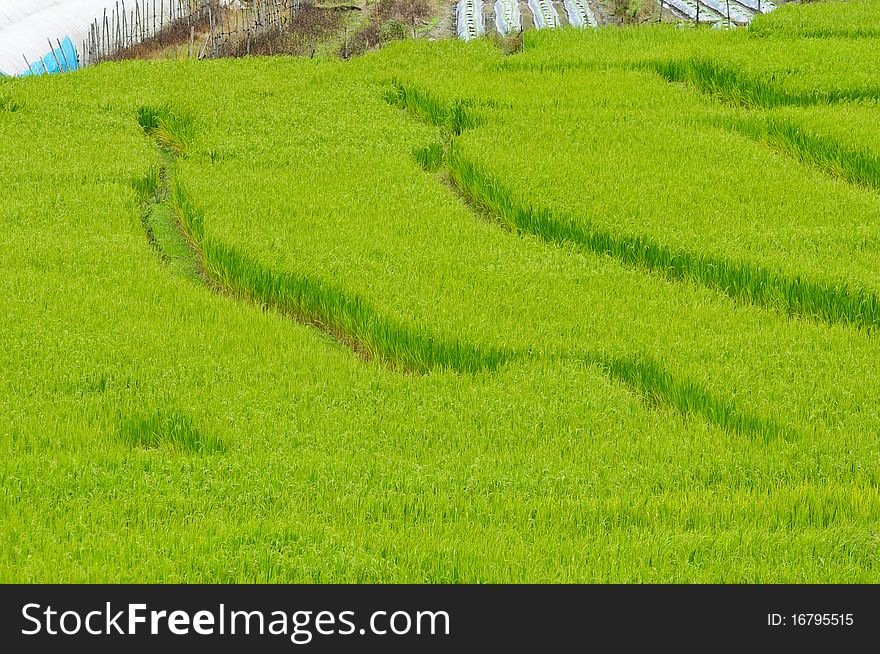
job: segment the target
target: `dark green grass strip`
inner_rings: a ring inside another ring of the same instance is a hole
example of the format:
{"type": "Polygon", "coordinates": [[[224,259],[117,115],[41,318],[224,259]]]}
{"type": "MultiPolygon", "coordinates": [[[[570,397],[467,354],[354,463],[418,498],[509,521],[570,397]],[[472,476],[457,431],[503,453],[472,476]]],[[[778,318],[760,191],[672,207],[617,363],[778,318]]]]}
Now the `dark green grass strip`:
{"type": "Polygon", "coordinates": [[[194,251],[181,233],[170,205],[167,201],[167,168],[163,166],[153,166],[144,177],[132,180],[132,186],[141,197],[142,207],[141,222],[149,241],[164,262],[180,275],[195,282],[203,281],[194,251]]]}
{"type": "Polygon", "coordinates": [[[20,111],[23,107],[21,103],[10,96],[0,96],[0,112],[12,113],[20,111]]]}
{"type": "MultiPolygon", "coordinates": [[[[276,272],[268,269],[254,259],[206,235],[204,215],[179,183],[173,179],[172,168],[158,167],[134,185],[144,198],[154,197],[157,204],[167,204],[173,212],[174,224],[181,232],[190,251],[197,253],[199,270],[216,286],[234,295],[278,310],[308,324],[316,325],[367,358],[383,360],[397,370],[424,372],[439,368],[465,372],[491,371],[510,360],[524,355],[505,350],[483,349],[461,342],[450,343],[385,319],[364,301],[311,277],[289,272],[276,272]]],[[[628,386],[652,404],[669,406],[684,415],[697,415],[731,433],[769,438],[783,432],[770,422],[749,415],[730,403],[716,398],[695,383],[677,380],[658,365],[643,358],[618,358],[589,354],[576,358],[599,367],[612,378],[628,386]]],[[[158,414],[131,419],[122,429],[128,440],[140,446],[155,447],[167,443],[174,447],[202,449],[203,439],[190,423],[173,415],[158,414]]],[[[433,164],[444,161],[442,145],[425,148],[427,162],[433,164]]]]}
{"type": "Polygon", "coordinates": [[[129,416],[120,422],[119,433],[121,439],[134,447],[139,447],[148,449],[163,448],[191,453],[212,453],[225,451],[226,447],[223,441],[214,434],[204,433],[196,428],[189,416],[178,411],[158,410],[157,411],[129,416]]]}
{"type": "MultiPolygon", "coordinates": [[[[437,369],[446,369],[464,373],[494,370],[516,355],[499,349],[478,347],[464,342],[446,340],[385,318],[366,302],[316,278],[292,272],[278,272],[267,268],[255,259],[207,235],[204,215],[174,176],[174,157],[167,154],[164,164],[154,168],[144,177],[133,182],[134,187],[146,202],[153,201],[144,223],[152,242],[168,257],[179,261],[183,272],[196,271],[217,287],[236,296],[277,310],[303,323],[318,327],[365,358],[379,360],[398,370],[421,373],[437,369]]],[[[154,137],[165,152],[180,156],[179,144],[191,142],[190,121],[167,109],[159,111],[141,110],[139,119],[146,132],[154,137]]]]}
{"type": "Polygon", "coordinates": [[[467,130],[474,129],[481,124],[479,118],[471,113],[464,102],[460,100],[447,103],[427,92],[394,80],[383,94],[385,101],[392,105],[408,111],[424,121],[434,125],[456,136],[467,130]]]}
{"type": "Polygon", "coordinates": [[[793,431],[765,418],[755,416],[744,411],[731,402],[715,397],[693,381],[677,379],[652,360],[645,357],[614,358],[604,356],[587,356],[587,363],[598,367],[614,380],[624,383],[645,398],[650,404],[671,406],[684,415],[697,415],[727,431],[767,441],[777,438],[790,439],[794,437],[793,431]]]}
{"type": "MultiPolygon", "coordinates": [[[[512,200],[512,195],[458,154],[454,139],[450,138],[446,147],[436,142],[413,151],[414,160],[427,172],[436,173],[446,166],[448,170],[448,182],[472,208],[492,215],[513,232],[530,233],[552,242],[585,245],[592,251],[611,255],[635,265],[642,265],[653,256],[657,263],[667,263],[666,274],[684,263],[681,258],[642,240],[621,238],[598,230],[590,230],[569,221],[560,222],[547,211],[526,210],[512,200]]],[[[776,437],[793,438],[796,432],[763,417],[755,416],[739,408],[736,404],[714,396],[695,382],[677,379],[655,362],[643,356],[631,357],[612,357],[602,354],[587,354],[562,356],[562,360],[579,360],[598,367],[613,379],[629,387],[650,404],[671,407],[685,416],[698,415],[725,431],[768,441],[776,437]]],[[[687,270],[682,270],[675,278],[689,276],[687,270]]]]}
{"type": "Polygon", "coordinates": [[[869,189],[880,190],[880,158],[871,153],[847,147],[834,140],[810,133],[790,121],[767,117],[729,121],[730,128],[754,140],[765,143],[774,150],[817,168],[829,175],[869,189]]]}
{"type": "Polygon", "coordinates": [[[270,270],[251,257],[206,235],[203,215],[178,183],[170,200],[186,235],[200,254],[202,266],[210,279],[235,295],[281,311],[305,323],[319,326],[367,358],[380,360],[395,368],[407,371],[426,372],[436,369],[447,369],[465,373],[496,369],[514,355],[502,350],[478,347],[458,341],[447,341],[383,317],[361,298],[350,295],[320,280],[301,274],[270,270]]]}
{"type": "Polygon", "coordinates": [[[189,115],[175,111],[167,106],[145,106],[138,109],[138,122],[147,134],[153,137],[161,148],[175,156],[185,156],[192,146],[195,135],[194,121],[189,115]]]}
{"type": "Polygon", "coordinates": [[[728,103],[745,107],[755,107],[804,106],[861,100],[880,100],[880,87],[861,89],[812,90],[795,93],[784,90],[778,86],[762,79],[750,76],[735,69],[720,65],[710,60],[695,58],[683,59],[685,60],[655,61],[641,65],[657,73],[670,82],[687,83],[703,93],[728,103]]]}
{"type": "Polygon", "coordinates": [[[423,147],[414,149],[412,154],[417,163],[427,172],[436,172],[442,169],[445,163],[445,152],[442,143],[433,143],[423,147]]]}
{"type": "Polygon", "coordinates": [[[551,243],[576,245],[594,253],[610,256],[624,264],[656,272],[672,280],[692,281],[722,292],[732,298],[769,308],[775,308],[789,314],[831,323],[846,323],[870,329],[880,325],[880,297],[861,290],[851,290],[847,286],[787,277],[761,267],[670,248],[640,236],[622,235],[554,213],[547,209],[528,206],[472,162],[461,156],[453,144],[447,158],[451,180],[463,195],[481,209],[495,216],[511,231],[533,235],[551,243]]]}

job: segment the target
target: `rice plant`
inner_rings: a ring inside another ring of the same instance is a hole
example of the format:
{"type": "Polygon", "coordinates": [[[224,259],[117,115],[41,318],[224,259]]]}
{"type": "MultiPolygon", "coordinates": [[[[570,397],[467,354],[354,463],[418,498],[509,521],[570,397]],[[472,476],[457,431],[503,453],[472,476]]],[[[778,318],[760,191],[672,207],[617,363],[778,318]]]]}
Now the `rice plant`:
{"type": "Polygon", "coordinates": [[[5,96],[0,96],[0,112],[5,112],[12,113],[20,111],[24,106],[12,96],[5,96]]]}
{"type": "Polygon", "coordinates": [[[750,33],[763,37],[842,39],[871,39],[880,37],[880,11],[876,2],[861,0],[843,2],[839,1],[816,3],[810,3],[803,7],[786,4],[771,13],[758,15],[750,26],[750,33]]]}
{"type": "Polygon", "coordinates": [[[154,138],[160,146],[177,156],[185,156],[192,146],[195,132],[194,122],[190,116],[174,110],[167,106],[143,106],[138,109],[137,117],[139,123],[146,133],[154,138]]]}
{"type": "MultiPolygon", "coordinates": [[[[208,236],[206,232],[204,214],[179,182],[173,181],[168,205],[177,221],[161,214],[162,207],[152,210],[147,226],[152,237],[166,256],[178,260],[194,278],[199,267],[214,283],[236,295],[290,315],[302,322],[318,326],[368,359],[377,359],[401,370],[422,373],[438,368],[468,373],[495,369],[506,361],[511,355],[498,349],[483,349],[466,343],[445,341],[417,329],[387,320],[361,299],[347,294],[320,280],[290,272],[279,273],[267,268],[251,257],[208,236]],[[199,254],[199,264],[191,264],[190,248],[199,254]],[[182,239],[174,225],[176,221],[187,240],[182,239]]],[[[172,109],[165,109],[161,115],[147,112],[141,122],[162,148],[165,144],[162,134],[177,134],[178,125],[192,123],[179,118],[172,109]]],[[[155,185],[160,188],[169,173],[161,174],[154,167],[145,179],[135,182],[135,187],[143,195],[155,185]]]]}
{"type": "Polygon", "coordinates": [[[610,256],[625,264],[657,272],[671,279],[695,282],[724,293],[732,298],[779,310],[785,313],[832,323],[843,322],[872,330],[880,324],[880,298],[863,290],[795,277],[788,278],[758,266],[744,264],[673,249],[640,236],[618,234],[525,203],[474,164],[461,156],[454,146],[447,155],[451,179],[467,198],[499,219],[511,231],[533,235],[557,244],[572,243],[595,253],[610,256]]]}
{"type": "Polygon", "coordinates": [[[812,133],[789,120],[766,117],[730,121],[732,128],[749,137],[765,143],[775,150],[792,157],[802,162],[816,167],[830,175],[874,190],[880,190],[880,157],[870,152],[855,149],[846,146],[835,140],[812,133]]]}
{"type": "Polygon", "coordinates": [[[177,411],[158,410],[158,411],[130,416],[121,421],[119,429],[120,438],[133,446],[151,449],[163,448],[197,454],[223,452],[226,448],[222,440],[214,433],[203,433],[197,429],[189,416],[177,411]]]}
{"type": "Polygon", "coordinates": [[[779,437],[789,439],[794,437],[793,433],[766,418],[751,415],[732,403],[716,397],[691,380],[679,380],[648,357],[640,356],[622,358],[598,354],[585,356],[585,361],[600,368],[613,379],[628,385],[653,404],[671,406],[685,415],[696,414],[725,430],[766,441],[779,437]]]}
{"type": "Polygon", "coordinates": [[[443,145],[439,143],[432,143],[430,145],[414,149],[412,153],[415,160],[426,172],[435,172],[443,168],[445,161],[445,153],[443,145]]]}
{"type": "Polygon", "coordinates": [[[874,86],[866,88],[840,88],[829,90],[814,89],[797,92],[789,91],[777,85],[757,77],[750,76],[736,69],[706,59],[691,58],[683,60],[656,61],[646,65],[668,81],[689,84],[701,92],[728,103],[745,107],[809,106],[818,104],[880,99],[880,87],[874,86]]]}
{"type": "Polygon", "coordinates": [[[476,128],[480,125],[480,119],[471,113],[462,101],[458,100],[448,103],[417,88],[394,80],[384,93],[383,97],[388,103],[409,111],[416,116],[429,123],[448,131],[453,136],[461,135],[464,131],[476,128]]]}
{"type": "Polygon", "coordinates": [[[119,62],[70,75],[0,81],[23,110],[0,112],[0,302],[0,413],[0,580],[6,582],[357,583],[597,582],[876,583],[880,578],[875,526],[880,518],[877,334],[868,328],[877,292],[880,199],[868,173],[880,141],[870,90],[876,83],[877,47],[868,37],[790,38],[786,35],[663,27],[531,31],[523,53],[507,57],[489,42],[409,40],[345,62],[277,57],[234,60],[119,62]],[[756,96],[743,107],[679,89],[641,63],[693,60],[735,71],[746,92],[718,82],[718,96],[756,96]],[[376,94],[391,78],[407,87],[393,105],[434,120],[411,120],[376,94]],[[773,105],[748,80],[809,104],[773,105]],[[439,182],[457,178],[471,205],[439,182]],[[477,204],[506,230],[473,216],[477,204]],[[179,264],[186,259],[199,272],[195,284],[179,264]],[[820,319],[791,321],[787,307],[820,319]],[[861,89],[864,100],[827,102],[861,89]],[[741,120],[755,137],[731,135],[741,120]]]}

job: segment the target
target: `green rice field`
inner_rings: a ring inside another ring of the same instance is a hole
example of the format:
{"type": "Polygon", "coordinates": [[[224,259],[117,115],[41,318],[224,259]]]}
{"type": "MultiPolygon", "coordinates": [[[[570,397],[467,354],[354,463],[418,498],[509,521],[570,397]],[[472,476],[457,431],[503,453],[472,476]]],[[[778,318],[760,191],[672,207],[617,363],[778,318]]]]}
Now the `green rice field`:
{"type": "Polygon", "coordinates": [[[107,63],[72,74],[0,81],[0,582],[880,582],[880,20],[880,0],[783,7],[733,31],[658,26],[528,31],[523,52],[506,54],[489,40],[406,41],[349,61],[287,57],[107,63]]]}

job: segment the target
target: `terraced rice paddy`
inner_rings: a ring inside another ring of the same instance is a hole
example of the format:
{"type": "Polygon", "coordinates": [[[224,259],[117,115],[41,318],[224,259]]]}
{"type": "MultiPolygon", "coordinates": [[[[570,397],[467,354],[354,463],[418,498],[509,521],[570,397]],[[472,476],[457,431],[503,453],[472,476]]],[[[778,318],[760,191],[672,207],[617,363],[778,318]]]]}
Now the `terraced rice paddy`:
{"type": "Polygon", "coordinates": [[[877,582],[880,513],[880,371],[876,365],[880,322],[880,135],[877,43],[855,29],[873,3],[838,6],[840,28],[810,7],[786,7],[757,18],[749,30],[682,30],[663,25],[626,29],[529,31],[522,52],[508,56],[487,40],[408,41],[350,61],[281,58],[105,64],[64,76],[0,81],[0,234],[4,348],[0,352],[0,579],[5,581],[630,582],[877,582]]]}

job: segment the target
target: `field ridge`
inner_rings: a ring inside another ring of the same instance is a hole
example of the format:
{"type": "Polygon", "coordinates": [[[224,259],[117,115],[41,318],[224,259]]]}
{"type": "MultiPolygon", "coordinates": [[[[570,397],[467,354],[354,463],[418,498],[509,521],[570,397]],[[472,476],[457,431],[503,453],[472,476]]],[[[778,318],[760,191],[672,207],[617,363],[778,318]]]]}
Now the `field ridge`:
{"type": "Polygon", "coordinates": [[[835,140],[811,133],[791,121],[767,116],[762,118],[732,120],[727,123],[731,129],[755,141],[763,143],[775,151],[822,171],[830,176],[852,184],[874,190],[880,190],[880,158],[873,153],[848,147],[835,140]]]}
{"type": "MultiPolygon", "coordinates": [[[[270,270],[251,257],[207,235],[204,215],[173,173],[173,159],[170,165],[158,168],[138,183],[142,198],[154,194],[157,206],[167,203],[182,236],[196,254],[199,268],[213,285],[233,295],[277,310],[304,324],[316,327],[367,360],[377,359],[401,371],[424,373],[437,369],[447,369],[462,373],[472,373],[495,369],[512,357],[511,353],[492,348],[482,348],[458,341],[448,342],[414,328],[398,324],[382,316],[360,297],[350,295],[322,281],[302,274],[270,270]],[[151,184],[156,184],[155,193],[151,192],[151,184]]],[[[143,108],[139,113],[139,121],[147,134],[155,139],[160,148],[176,157],[183,156],[191,142],[191,121],[174,111],[143,108]]]]}
{"type": "Polygon", "coordinates": [[[767,108],[790,106],[799,107],[865,100],[875,101],[880,99],[880,88],[858,89],[811,90],[798,93],[787,91],[772,83],[717,63],[709,59],[690,57],[691,58],[654,61],[639,65],[641,68],[654,71],[669,83],[684,83],[702,93],[726,103],[748,108],[758,107],[767,108]]]}

